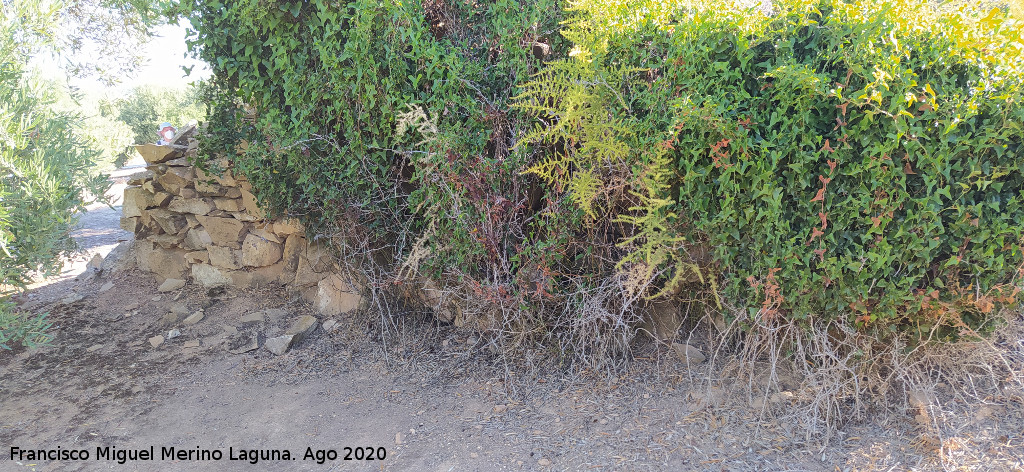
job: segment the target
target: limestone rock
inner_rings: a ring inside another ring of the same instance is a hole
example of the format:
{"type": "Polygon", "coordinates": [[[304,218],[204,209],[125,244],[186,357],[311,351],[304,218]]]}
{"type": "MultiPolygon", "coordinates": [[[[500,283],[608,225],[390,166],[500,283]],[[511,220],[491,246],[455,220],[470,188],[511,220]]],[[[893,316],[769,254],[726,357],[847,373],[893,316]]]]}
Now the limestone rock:
{"type": "Polygon", "coordinates": [[[242,256],[242,251],[214,245],[207,246],[211,265],[222,268],[229,269],[239,269],[243,266],[241,262],[242,256]]]}
{"type": "Polygon", "coordinates": [[[179,192],[179,196],[184,199],[190,199],[197,198],[199,195],[197,191],[193,188],[182,188],[179,192]]]}
{"type": "Polygon", "coordinates": [[[163,162],[163,164],[169,167],[185,167],[190,166],[189,162],[187,157],[179,157],[163,162]]]}
{"type": "Polygon", "coordinates": [[[283,242],[273,231],[267,229],[273,226],[268,224],[267,223],[266,227],[255,227],[250,230],[250,233],[259,237],[275,243],[279,244],[283,242]]]}
{"type": "Polygon", "coordinates": [[[196,312],[184,319],[182,323],[187,326],[195,325],[200,322],[204,319],[205,315],[203,311],[196,311],[196,312]]]}
{"type": "Polygon", "coordinates": [[[191,267],[192,275],[196,282],[207,288],[223,286],[232,284],[232,277],[220,269],[208,264],[193,264],[191,267]]]}
{"type": "Polygon", "coordinates": [[[310,315],[305,315],[293,321],[284,334],[293,336],[292,345],[300,343],[315,330],[318,322],[317,318],[310,315]]]}
{"type": "Polygon", "coordinates": [[[239,332],[228,337],[225,347],[227,351],[233,354],[242,354],[259,348],[260,344],[260,337],[258,334],[243,332],[239,332]]]}
{"type": "Polygon", "coordinates": [[[108,274],[120,272],[130,267],[135,261],[135,257],[125,257],[131,254],[136,243],[135,241],[126,241],[119,244],[106,255],[101,268],[101,272],[108,274]]]}
{"type": "Polygon", "coordinates": [[[223,198],[215,198],[214,203],[217,209],[226,211],[235,212],[242,211],[244,207],[240,199],[223,198]]]}
{"type": "Polygon", "coordinates": [[[210,235],[214,244],[225,246],[229,243],[233,243],[237,244],[241,239],[245,231],[245,224],[233,218],[228,218],[205,216],[197,216],[199,221],[210,235]]]}
{"type": "Polygon", "coordinates": [[[177,290],[185,286],[185,281],[181,279],[168,278],[158,287],[158,291],[162,293],[177,290]]]}
{"type": "Polygon", "coordinates": [[[230,187],[226,188],[223,197],[231,199],[238,199],[242,197],[241,189],[236,187],[230,187]]]}
{"type": "Polygon", "coordinates": [[[332,264],[332,254],[330,249],[323,241],[308,241],[303,255],[308,261],[313,271],[319,273],[331,270],[332,264]]]}
{"type": "Polygon", "coordinates": [[[144,211],[164,232],[171,234],[176,234],[186,227],[186,220],[183,216],[161,208],[155,208],[144,211]]]}
{"type": "Polygon", "coordinates": [[[140,220],[140,217],[120,217],[120,227],[124,230],[133,233],[137,233],[142,227],[140,220]]]}
{"type": "Polygon", "coordinates": [[[127,186],[136,186],[141,185],[145,182],[151,180],[153,177],[153,173],[147,170],[145,171],[137,172],[130,175],[127,180],[127,186]]]}
{"type": "Polygon", "coordinates": [[[161,163],[167,161],[176,157],[176,149],[170,146],[166,146],[149,143],[149,144],[136,145],[135,148],[147,163],[152,164],[161,163]]]}
{"type": "Polygon", "coordinates": [[[243,324],[262,323],[267,321],[267,316],[265,311],[259,311],[255,312],[252,312],[242,316],[239,320],[239,323],[243,324]]]}
{"type": "Polygon", "coordinates": [[[226,212],[232,217],[240,221],[245,222],[256,222],[262,219],[246,212],[226,212]]]}
{"type": "Polygon", "coordinates": [[[157,348],[158,347],[164,342],[164,337],[161,335],[157,335],[159,336],[154,336],[148,339],[149,342],[153,348],[157,348]]]}
{"type": "Polygon", "coordinates": [[[224,196],[228,190],[224,187],[215,183],[209,183],[201,181],[195,181],[194,186],[197,193],[202,196],[217,197],[224,196]]]}
{"type": "Polygon", "coordinates": [[[251,287],[253,283],[253,278],[252,274],[244,270],[233,270],[228,273],[232,281],[233,286],[239,289],[246,289],[251,287]]]}
{"type": "Polygon", "coordinates": [[[104,261],[104,257],[97,252],[90,260],[87,264],[87,269],[98,272],[101,270],[104,261]]]}
{"type": "MultiPolygon", "coordinates": [[[[297,270],[300,256],[306,245],[306,240],[301,234],[291,234],[285,241],[282,257],[282,261],[285,265],[287,271],[294,272],[297,270]]],[[[275,230],[277,229],[277,225],[275,223],[275,230]]]]}
{"type": "Polygon", "coordinates": [[[261,267],[268,266],[275,263],[281,259],[282,253],[281,245],[250,233],[245,238],[242,244],[242,264],[249,267],[261,267]]]}
{"type": "Polygon", "coordinates": [[[147,239],[165,249],[171,249],[177,247],[181,243],[184,238],[183,234],[179,233],[180,234],[162,234],[148,237],[147,239]]]}
{"type": "Polygon", "coordinates": [[[142,211],[146,209],[151,199],[151,193],[140,187],[127,187],[124,192],[122,207],[123,216],[127,218],[134,217],[138,217],[142,216],[142,211]]]}
{"type": "Polygon", "coordinates": [[[163,191],[163,188],[153,180],[147,180],[141,184],[141,187],[149,193],[150,197],[150,201],[148,202],[150,207],[154,206],[153,203],[153,194],[159,191],[163,191]]]}
{"type": "Polygon", "coordinates": [[[157,274],[164,278],[175,278],[182,279],[189,268],[184,258],[185,251],[181,250],[162,249],[158,247],[154,247],[152,243],[147,241],[139,241],[136,247],[136,257],[139,267],[143,269],[157,274]]]}
{"type": "Polygon", "coordinates": [[[185,256],[186,262],[189,264],[206,263],[210,263],[209,254],[205,249],[200,251],[195,251],[186,253],[185,256]]]}
{"type": "Polygon", "coordinates": [[[286,310],[278,308],[274,308],[270,309],[262,310],[268,320],[272,322],[280,321],[289,315],[289,312],[286,310]]]}
{"type": "Polygon", "coordinates": [[[678,343],[673,343],[672,347],[676,355],[683,361],[689,364],[698,364],[703,362],[706,360],[706,356],[697,348],[688,344],[678,343]]]}
{"type": "Polygon", "coordinates": [[[213,245],[213,240],[209,232],[202,227],[196,227],[187,231],[182,243],[183,247],[195,251],[203,250],[213,245]]]}
{"type": "Polygon", "coordinates": [[[176,198],[166,207],[171,211],[181,213],[185,213],[197,215],[205,215],[214,209],[212,202],[206,199],[196,198],[176,198]]]}
{"type": "Polygon", "coordinates": [[[165,192],[161,191],[154,192],[150,202],[149,203],[149,207],[162,207],[167,206],[173,197],[170,193],[165,192]]]}
{"type": "Polygon", "coordinates": [[[649,303],[647,313],[641,326],[646,333],[653,336],[657,340],[669,342],[675,339],[682,324],[684,319],[683,311],[679,305],[673,302],[666,301],[649,303]]]}
{"type": "Polygon", "coordinates": [[[328,316],[334,316],[350,312],[357,309],[362,301],[361,290],[350,281],[337,274],[332,274],[318,283],[316,306],[319,312],[328,316]]]}
{"type": "Polygon", "coordinates": [[[179,194],[180,190],[188,186],[194,178],[194,171],[190,168],[173,167],[167,169],[167,171],[157,177],[156,181],[163,189],[172,194],[179,194]]]}
{"type": "MultiPolygon", "coordinates": [[[[219,175],[214,173],[207,173],[199,169],[196,169],[196,181],[215,183],[227,187],[232,187],[237,185],[237,181],[235,178],[231,169],[226,169],[221,173],[219,175]]],[[[227,167],[222,165],[221,167],[227,167]]]]}
{"type": "Polygon", "coordinates": [[[265,215],[259,207],[255,196],[250,192],[246,190],[242,190],[242,199],[244,207],[247,213],[259,219],[264,219],[265,215]]]}
{"type": "Polygon", "coordinates": [[[295,273],[287,270],[286,266],[281,262],[268,266],[256,268],[250,272],[253,283],[262,285],[271,283],[290,284],[294,279],[295,273]]]}
{"type": "Polygon", "coordinates": [[[278,221],[274,223],[273,231],[280,235],[289,235],[303,232],[303,227],[296,218],[286,218],[278,221]]]}
{"type": "Polygon", "coordinates": [[[292,282],[294,286],[299,288],[315,286],[322,280],[330,274],[327,270],[319,271],[315,271],[313,266],[307,258],[303,256],[299,256],[294,280],[292,282]]]}
{"type": "Polygon", "coordinates": [[[273,338],[267,339],[264,344],[264,348],[265,348],[272,353],[279,356],[287,352],[292,343],[294,336],[290,335],[284,335],[273,338]]]}

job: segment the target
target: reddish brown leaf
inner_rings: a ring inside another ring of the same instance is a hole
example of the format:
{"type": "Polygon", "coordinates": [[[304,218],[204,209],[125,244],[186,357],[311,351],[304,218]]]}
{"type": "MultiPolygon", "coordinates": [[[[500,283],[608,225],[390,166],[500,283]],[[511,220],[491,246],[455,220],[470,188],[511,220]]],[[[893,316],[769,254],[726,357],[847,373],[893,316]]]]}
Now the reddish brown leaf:
{"type": "Polygon", "coordinates": [[[827,178],[821,175],[819,175],[819,181],[826,185],[831,182],[831,178],[827,178]]]}
{"type": "Polygon", "coordinates": [[[827,213],[819,212],[818,215],[821,221],[822,225],[821,229],[823,230],[827,229],[828,224],[827,223],[827,213]]]}
{"type": "Polygon", "coordinates": [[[832,175],[833,174],[835,170],[837,165],[837,161],[835,160],[828,160],[827,162],[830,169],[830,175],[832,175]]]}
{"type": "Polygon", "coordinates": [[[825,190],[826,189],[823,188],[819,189],[816,195],[810,202],[814,202],[819,201],[823,202],[824,200],[824,194],[825,190]]]}
{"type": "Polygon", "coordinates": [[[879,227],[880,225],[881,219],[878,217],[872,217],[870,218],[873,224],[873,227],[879,227]]]}
{"type": "Polygon", "coordinates": [[[819,257],[819,261],[823,261],[824,257],[824,253],[826,252],[826,249],[822,248],[823,249],[819,249],[812,251],[819,257]]]}
{"type": "Polygon", "coordinates": [[[912,174],[917,174],[913,170],[909,162],[906,162],[904,166],[904,170],[905,174],[911,175],[912,174]]]}
{"type": "Polygon", "coordinates": [[[830,153],[834,152],[834,149],[830,146],[830,142],[829,139],[826,139],[825,143],[821,149],[822,151],[826,151],[830,153]]]}

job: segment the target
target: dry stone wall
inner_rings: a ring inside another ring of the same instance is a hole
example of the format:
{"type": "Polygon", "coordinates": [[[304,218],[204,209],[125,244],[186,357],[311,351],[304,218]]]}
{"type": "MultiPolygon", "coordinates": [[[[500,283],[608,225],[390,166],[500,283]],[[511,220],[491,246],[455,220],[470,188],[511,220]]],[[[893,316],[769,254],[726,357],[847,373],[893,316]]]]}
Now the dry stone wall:
{"type": "Polygon", "coordinates": [[[147,163],[146,171],[131,175],[124,193],[121,227],[135,234],[135,253],[138,266],[156,275],[158,283],[190,280],[205,287],[231,286],[241,288],[273,283],[282,284],[299,293],[326,315],[335,315],[358,309],[362,303],[362,286],[331,263],[325,246],[308,240],[301,225],[294,219],[268,220],[258,205],[245,176],[234,174],[230,161],[217,162],[226,171],[219,175],[208,174],[190,164],[198,149],[193,129],[186,129],[169,145],[144,144],[136,147],[147,163]]]}

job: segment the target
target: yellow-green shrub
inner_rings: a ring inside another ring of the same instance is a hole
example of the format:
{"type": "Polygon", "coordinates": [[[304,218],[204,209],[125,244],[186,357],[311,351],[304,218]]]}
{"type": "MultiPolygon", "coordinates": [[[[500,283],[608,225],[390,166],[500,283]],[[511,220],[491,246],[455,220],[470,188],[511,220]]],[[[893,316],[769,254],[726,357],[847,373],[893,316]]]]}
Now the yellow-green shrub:
{"type": "Polygon", "coordinates": [[[564,153],[549,155],[530,169],[554,186],[576,192],[573,199],[587,213],[600,206],[631,227],[622,243],[630,252],[620,260],[619,268],[639,267],[669,290],[684,272],[694,271],[686,240],[713,249],[723,299],[742,308],[747,316],[769,319],[848,316],[861,325],[926,331],[936,325],[977,327],[1000,302],[1013,302],[1022,254],[1024,169],[1022,83],[1024,44],[1021,27],[1000,10],[978,11],[966,8],[938,10],[920,2],[783,1],[772,15],[710,3],[676,4],[591,0],[572,2],[566,34],[575,44],[569,58],[550,65],[526,86],[519,105],[547,119],[528,137],[534,142],[569,143],[564,153]],[[607,191],[615,182],[629,182],[633,198],[607,191]]]}

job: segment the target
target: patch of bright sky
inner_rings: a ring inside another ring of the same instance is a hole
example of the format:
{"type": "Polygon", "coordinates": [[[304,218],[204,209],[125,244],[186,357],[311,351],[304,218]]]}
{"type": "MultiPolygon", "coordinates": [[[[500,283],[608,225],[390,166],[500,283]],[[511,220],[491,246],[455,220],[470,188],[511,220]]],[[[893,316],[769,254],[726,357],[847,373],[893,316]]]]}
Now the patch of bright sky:
{"type": "MultiPolygon", "coordinates": [[[[137,86],[148,85],[160,87],[181,88],[192,82],[210,77],[211,71],[205,62],[191,58],[187,52],[187,46],[185,42],[187,20],[182,20],[178,25],[163,25],[155,29],[153,37],[148,40],[144,47],[144,63],[139,69],[120,78],[120,82],[115,87],[110,87],[93,78],[83,78],[73,77],[68,80],[69,84],[88,95],[96,96],[125,94],[131,89],[137,86]],[[187,75],[182,67],[191,68],[191,74],[187,75]]],[[[65,75],[57,64],[59,59],[44,54],[33,58],[32,64],[44,74],[52,77],[65,75]]]]}
{"type": "Polygon", "coordinates": [[[135,77],[126,78],[125,83],[119,86],[129,88],[139,85],[152,85],[174,87],[180,87],[197,80],[208,78],[211,72],[207,64],[200,60],[195,60],[188,56],[185,40],[187,20],[182,20],[180,25],[164,25],[156,30],[156,34],[147,44],[145,50],[146,62],[135,77]],[[192,68],[190,75],[186,76],[181,67],[192,68]]]}

